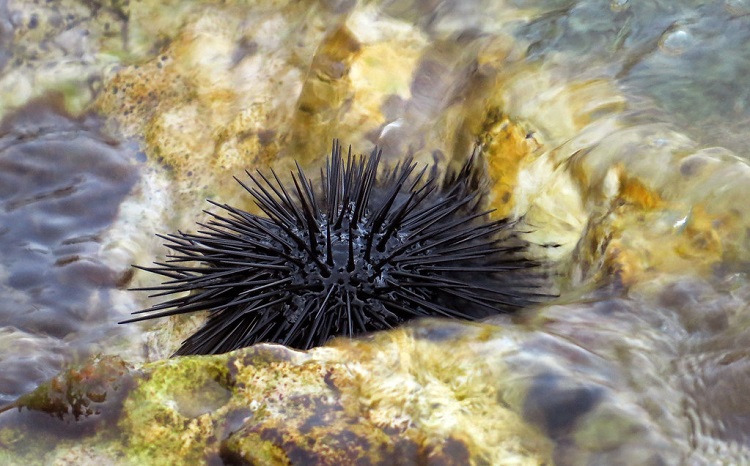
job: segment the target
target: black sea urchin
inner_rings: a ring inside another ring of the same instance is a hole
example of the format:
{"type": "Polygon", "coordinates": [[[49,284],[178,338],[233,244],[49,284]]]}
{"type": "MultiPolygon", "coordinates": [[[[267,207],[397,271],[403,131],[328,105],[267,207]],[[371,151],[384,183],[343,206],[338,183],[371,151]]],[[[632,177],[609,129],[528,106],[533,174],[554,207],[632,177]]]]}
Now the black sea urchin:
{"type": "Polygon", "coordinates": [[[377,176],[381,153],[377,149],[368,157],[343,155],[336,141],[317,188],[301,169],[286,188],[275,174],[247,173],[253,186],[237,181],[248,191],[265,217],[213,202],[228,214],[210,214],[213,218],[198,233],[161,236],[176,253],[166,262],[142,269],[170,278],[161,286],[148,288],[159,296],[191,292],[137,313],[149,313],[126,322],[209,310],[208,321],[177,350],[177,355],[222,353],[259,342],[275,342],[304,350],[325,343],[331,336],[357,334],[391,328],[416,317],[429,316],[474,319],[522,307],[537,300],[543,280],[536,263],[525,256],[528,244],[514,234],[510,220],[488,221],[488,212],[482,210],[478,179],[471,158],[458,173],[449,174],[441,183],[426,167],[417,173],[415,164],[410,158],[377,176]]]}

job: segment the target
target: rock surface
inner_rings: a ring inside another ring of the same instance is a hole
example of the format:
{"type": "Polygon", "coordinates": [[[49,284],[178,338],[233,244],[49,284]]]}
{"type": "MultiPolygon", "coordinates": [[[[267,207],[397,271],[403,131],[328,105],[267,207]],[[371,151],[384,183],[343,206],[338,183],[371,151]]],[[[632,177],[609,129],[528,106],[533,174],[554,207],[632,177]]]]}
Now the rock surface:
{"type": "MultiPolygon", "coordinates": [[[[10,370],[4,396],[39,382],[64,364],[70,367],[0,411],[1,464],[368,464],[750,464],[750,406],[744,388],[750,378],[750,289],[747,282],[750,172],[740,129],[747,120],[747,88],[742,79],[746,52],[735,47],[750,29],[742,2],[680,3],[672,8],[626,2],[579,2],[561,11],[556,2],[353,2],[346,1],[166,2],[37,2],[0,0],[0,114],[5,124],[0,160],[27,160],[12,150],[52,138],[89,139],[115,167],[102,175],[113,184],[90,195],[100,199],[96,228],[86,235],[85,263],[106,271],[83,281],[46,279],[20,295],[12,289],[13,253],[2,252],[0,292],[9,309],[0,314],[1,367],[35,367],[31,377],[10,370]],[[315,174],[334,136],[363,154],[378,144],[391,163],[410,153],[420,162],[459,163],[478,145],[489,182],[488,202],[497,216],[521,217],[538,255],[555,263],[561,298],[547,305],[480,323],[423,320],[397,330],[301,352],[266,344],[218,356],[165,359],[201,319],[173,319],[115,332],[116,321],[155,302],[123,288],[154,285],[158,279],[131,269],[130,264],[148,264],[167,254],[153,234],[193,228],[210,199],[248,209],[255,208],[232,178],[247,170],[275,168],[283,178],[295,159],[315,174]],[[43,304],[37,314],[16,304],[57,283],[77,314],[97,321],[97,331],[43,304]],[[15,116],[36,108],[51,112],[58,123],[35,131],[8,130],[15,116]],[[53,333],[22,327],[42,314],[53,333]],[[686,122],[685,101],[700,107],[695,122],[686,122]],[[736,96],[707,102],[701,88],[719,82],[707,95],[736,96]],[[708,65],[717,59],[724,76],[716,82],[708,65]],[[671,84],[676,75],[690,75],[688,85],[671,84]]],[[[22,220],[45,226],[44,203],[31,203],[22,220]]],[[[60,214],[71,193],[50,188],[51,213],[60,214]]],[[[15,241],[0,227],[2,250],[37,254],[15,241]]],[[[83,227],[92,211],[82,206],[66,221],[83,227]]],[[[3,214],[14,211],[13,199],[2,197],[3,214]]],[[[87,181],[97,165],[87,163],[82,175],[87,181]]],[[[69,265],[38,262],[45,271],[69,265]]]]}

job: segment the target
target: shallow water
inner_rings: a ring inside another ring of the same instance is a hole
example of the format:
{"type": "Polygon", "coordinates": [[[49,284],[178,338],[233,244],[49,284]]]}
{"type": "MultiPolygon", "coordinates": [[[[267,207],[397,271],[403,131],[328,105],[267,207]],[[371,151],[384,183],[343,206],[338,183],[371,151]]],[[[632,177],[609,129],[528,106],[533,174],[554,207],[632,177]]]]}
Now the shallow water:
{"type": "Polygon", "coordinates": [[[744,78],[750,70],[750,49],[747,45],[750,38],[750,2],[731,0],[715,2],[692,1],[670,2],[634,2],[626,0],[616,0],[611,2],[566,2],[562,5],[556,3],[552,8],[517,29],[517,35],[529,41],[529,59],[545,62],[559,53],[564,53],[566,59],[587,68],[600,68],[603,74],[615,77],[627,92],[650,98],[660,111],[660,118],[673,123],[703,144],[724,146],[747,157],[746,143],[741,135],[750,120],[750,95],[744,78]]]}
{"type": "Polygon", "coordinates": [[[680,459],[700,463],[725,456],[745,459],[750,441],[750,408],[742,392],[750,377],[747,266],[750,254],[746,199],[749,150],[744,139],[750,119],[750,3],[738,0],[663,2],[606,1],[326,2],[204,6],[198,2],[175,3],[168,12],[148,3],[135,7],[99,7],[72,1],[50,6],[0,1],[0,297],[0,404],[8,402],[58,371],[63,364],[99,352],[154,358],[170,352],[165,335],[142,337],[139,327],[115,325],[124,315],[154,302],[123,288],[154,283],[155,278],[130,272],[129,263],[147,264],[165,252],[151,234],[190,228],[206,206],[205,196],[240,206],[245,199],[230,177],[255,166],[285,168],[291,155],[314,169],[334,137],[343,137],[362,153],[379,144],[393,161],[409,152],[422,162],[458,160],[478,142],[493,156],[488,162],[493,206],[503,215],[526,215],[536,243],[561,245],[538,250],[559,265],[560,302],[506,324],[526,340],[513,364],[531,381],[524,416],[559,444],[554,457],[558,463],[644,461],[680,459]],[[603,431],[582,433],[572,428],[583,417],[603,431]],[[270,33],[288,27],[288,35],[270,33]]]}
{"type": "Polygon", "coordinates": [[[83,358],[99,350],[99,342],[117,333],[118,329],[112,325],[113,315],[108,312],[112,305],[108,291],[127,282],[129,276],[119,276],[105,265],[100,257],[101,235],[117,215],[119,204],[131,189],[137,177],[137,166],[131,154],[119,143],[100,132],[98,118],[91,116],[75,118],[65,114],[53,100],[39,100],[6,117],[0,127],[0,183],[2,271],[0,322],[2,329],[3,356],[0,362],[1,403],[10,401],[56,373],[64,363],[83,358]]]}

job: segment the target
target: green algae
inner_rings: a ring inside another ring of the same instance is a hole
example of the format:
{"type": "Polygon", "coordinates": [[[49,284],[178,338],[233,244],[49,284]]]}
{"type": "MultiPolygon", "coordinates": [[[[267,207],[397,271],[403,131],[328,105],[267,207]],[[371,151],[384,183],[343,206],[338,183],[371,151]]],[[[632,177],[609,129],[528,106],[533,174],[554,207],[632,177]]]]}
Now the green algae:
{"type": "Polygon", "coordinates": [[[0,449],[0,460],[5,464],[64,464],[68,462],[83,464],[95,461],[119,462],[124,455],[110,444],[119,438],[116,423],[121,413],[123,402],[129,395],[129,390],[135,384],[132,378],[133,368],[117,356],[97,356],[79,366],[70,368],[4,408],[10,410],[0,417],[0,443],[7,448],[0,449]]]}
{"type": "Polygon", "coordinates": [[[182,462],[201,463],[206,460],[208,439],[214,435],[212,416],[228,402],[231,395],[231,386],[224,358],[184,358],[178,363],[172,360],[153,363],[125,402],[125,414],[118,424],[127,437],[127,455],[130,461],[136,464],[174,464],[182,462]]]}
{"type": "Polygon", "coordinates": [[[397,460],[417,464],[427,460],[448,464],[495,464],[498,458],[513,458],[519,464],[544,464],[538,452],[547,449],[546,443],[494,398],[498,368],[463,367],[468,353],[451,351],[449,358],[439,343],[447,332],[460,340],[482,332],[489,343],[493,334],[480,326],[444,325],[438,321],[420,330],[415,341],[410,330],[377,339],[374,353],[362,342],[340,340],[335,346],[304,353],[273,345],[260,345],[223,355],[186,357],[147,364],[131,369],[118,358],[95,359],[78,369],[72,369],[17,403],[24,408],[13,416],[12,422],[39,422],[31,413],[43,409],[53,432],[69,430],[57,449],[46,444],[60,434],[49,435],[27,426],[31,431],[20,437],[12,426],[0,427],[0,440],[14,446],[5,457],[7,464],[18,464],[25,458],[58,458],[64,448],[74,448],[83,463],[105,456],[123,464],[166,464],[219,461],[270,464],[392,464],[397,460]],[[405,347],[420,346],[420,360],[403,359],[405,347]],[[393,380],[367,375],[384,372],[399,375],[393,380]],[[19,443],[32,432],[38,435],[36,443],[19,443]],[[101,404],[101,398],[116,399],[117,403],[101,404]],[[428,366],[429,375],[417,370],[420,365],[428,366]],[[95,422],[96,429],[86,428],[86,422],[95,422]],[[419,401],[421,390],[430,395],[419,401]],[[352,352],[360,357],[350,362],[352,352]],[[98,383],[108,381],[103,390],[98,383]]]}
{"type": "Polygon", "coordinates": [[[42,384],[32,392],[17,399],[12,406],[22,409],[41,411],[68,423],[81,420],[88,417],[101,414],[105,410],[111,413],[118,411],[116,406],[123,396],[126,390],[127,380],[122,380],[130,371],[130,366],[117,356],[95,357],[91,362],[80,368],[69,368],[56,377],[42,384]]]}

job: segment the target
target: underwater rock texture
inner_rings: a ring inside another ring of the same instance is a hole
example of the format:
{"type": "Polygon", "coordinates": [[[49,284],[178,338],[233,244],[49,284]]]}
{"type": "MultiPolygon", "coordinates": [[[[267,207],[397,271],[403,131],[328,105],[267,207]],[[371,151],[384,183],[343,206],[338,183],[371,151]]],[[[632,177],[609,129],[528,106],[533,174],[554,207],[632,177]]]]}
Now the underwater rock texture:
{"type": "MultiPolygon", "coordinates": [[[[520,403],[517,393],[504,393],[505,367],[499,357],[510,345],[494,333],[494,327],[426,321],[420,328],[383,333],[368,341],[339,341],[332,346],[303,353],[273,345],[260,345],[219,356],[189,357],[152,363],[135,370],[114,359],[99,360],[52,381],[19,401],[21,406],[45,411],[77,426],[58,451],[80,442],[90,445],[92,457],[117,458],[128,464],[212,463],[221,460],[228,464],[425,464],[465,464],[469,461],[490,464],[548,464],[552,444],[507,406],[520,403]],[[443,344],[447,340],[472,342],[457,351],[443,344]],[[466,360],[483,360],[482,365],[465,365],[466,360]]],[[[23,455],[14,457],[55,461],[46,437],[17,451],[23,455]]],[[[10,425],[22,433],[30,429],[25,411],[5,414],[6,439],[10,425]]]]}
{"type": "MultiPolygon", "coordinates": [[[[82,344],[106,354],[54,379],[0,413],[0,463],[131,464],[198,462],[301,464],[313,460],[345,462],[365,454],[373,463],[522,464],[693,464],[750,462],[750,405],[745,394],[750,371],[747,271],[750,179],[743,129],[748,117],[744,40],[750,19],[742,2],[656,2],[525,2],[281,2],[29,2],[0,0],[0,37],[12,37],[11,44],[0,43],[0,116],[56,92],[68,113],[99,111],[109,134],[138,162],[137,179],[126,177],[116,191],[130,194],[102,202],[103,224],[95,257],[116,277],[126,277],[132,263],[147,264],[167,253],[152,234],[185,228],[203,217],[204,197],[251,210],[231,176],[256,167],[286,173],[296,159],[312,174],[318,169],[334,136],[365,154],[378,144],[393,163],[408,154],[441,167],[460,165],[478,143],[491,185],[487,198],[497,217],[521,218],[539,257],[557,261],[562,296],[556,303],[481,324],[422,320],[404,328],[301,353],[275,346],[259,346],[220,356],[165,359],[201,321],[176,319],[127,338],[104,331],[93,343],[80,334],[53,335],[43,348],[14,336],[30,315],[11,303],[1,345],[24,355],[82,344]]],[[[86,285],[99,300],[73,296],[76,310],[111,324],[154,302],[106,283],[86,285]]],[[[50,312],[47,324],[59,329],[71,321],[66,314],[50,312]]],[[[126,286],[154,286],[149,276],[137,272],[126,286]]],[[[13,383],[35,385],[42,379],[15,374],[13,383]]],[[[37,374],[48,374],[63,361],[48,361],[37,374]]],[[[46,290],[56,282],[45,278],[39,286],[46,290]]],[[[84,222],[87,209],[74,212],[84,222]]]]}

